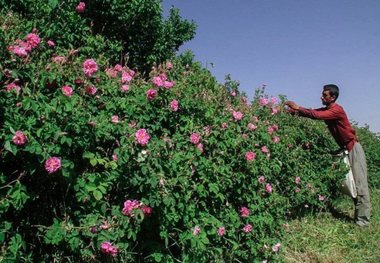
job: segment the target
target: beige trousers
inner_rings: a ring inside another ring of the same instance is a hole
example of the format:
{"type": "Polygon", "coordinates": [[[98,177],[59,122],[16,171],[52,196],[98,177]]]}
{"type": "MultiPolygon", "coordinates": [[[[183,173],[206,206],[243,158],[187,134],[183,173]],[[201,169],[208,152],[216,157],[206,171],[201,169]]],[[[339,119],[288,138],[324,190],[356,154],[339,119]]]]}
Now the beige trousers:
{"type": "Polygon", "coordinates": [[[355,220],[364,223],[369,223],[370,219],[371,208],[369,190],[368,186],[367,171],[367,166],[366,161],[365,154],[362,147],[360,143],[356,142],[353,148],[349,153],[349,159],[351,167],[357,190],[357,198],[354,199],[355,209],[355,220]]]}

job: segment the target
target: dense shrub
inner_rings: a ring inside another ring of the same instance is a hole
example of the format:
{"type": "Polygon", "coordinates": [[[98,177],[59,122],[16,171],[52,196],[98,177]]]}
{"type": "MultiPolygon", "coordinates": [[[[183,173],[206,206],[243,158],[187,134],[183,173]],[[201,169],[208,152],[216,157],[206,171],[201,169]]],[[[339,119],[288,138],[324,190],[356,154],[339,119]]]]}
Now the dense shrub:
{"type": "Polygon", "coordinates": [[[196,23],[182,19],[177,8],[172,8],[168,17],[164,19],[162,13],[162,0],[130,0],[126,1],[120,0],[113,1],[101,0],[84,1],[68,0],[61,2],[57,0],[42,1],[26,0],[0,0],[0,8],[16,12],[26,19],[24,27],[28,29],[38,28],[40,34],[46,39],[53,39],[61,47],[73,49],[81,48],[82,54],[87,55],[99,53],[103,54],[114,63],[123,62],[134,68],[138,68],[140,72],[149,73],[153,63],[160,63],[174,56],[179,47],[185,42],[190,40],[195,36],[196,23]],[[97,47],[98,41],[89,37],[93,33],[99,38],[105,37],[103,45],[97,47]]]}
{"type": "MultiPolygon", "coordinates": [[[[246,262],[275,258],[280,248],[282,233],[288,219],[305,212],[323,208],[335,194],[341,166],[333,165],[329,151],[335,144],[321,122],[296,118],[277,111],[279,100],[266,94],[260,88],[251,102],[239,91],[237,83],[229,79],[222,85],[188,53],[153,68],[148,79],[126,66],[112,64],[107,56],[88,49],[84,46],[77,50],[49,44],[49,39],[28,31],[22,18],[9,14],[0,18],[1,33],[0,98],[0,224],[1,258],[4,262],[103,261],[128,262],[212,262],[235,261],[246,262]]],[[[92,37],[94,50],[109,40],[102,37],[92,37]]]]}

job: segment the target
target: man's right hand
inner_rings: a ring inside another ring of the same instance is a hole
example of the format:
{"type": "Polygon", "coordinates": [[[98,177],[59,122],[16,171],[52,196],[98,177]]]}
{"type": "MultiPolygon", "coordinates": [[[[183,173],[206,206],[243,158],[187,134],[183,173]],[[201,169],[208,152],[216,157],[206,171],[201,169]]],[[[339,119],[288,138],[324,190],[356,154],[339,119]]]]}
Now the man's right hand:
{"type": "Polygon", "coordinates": [[[300,106],[293,101],[286,101],[285,104],[286,105],[292,109],[295,110],[299,110],[300,106]]]}

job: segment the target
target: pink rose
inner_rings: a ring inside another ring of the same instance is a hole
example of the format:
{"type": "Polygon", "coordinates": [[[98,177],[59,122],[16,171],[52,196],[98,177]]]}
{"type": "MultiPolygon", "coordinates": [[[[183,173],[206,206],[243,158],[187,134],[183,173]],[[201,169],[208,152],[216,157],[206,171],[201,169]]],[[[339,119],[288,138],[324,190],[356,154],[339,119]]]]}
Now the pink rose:
{"type": "Polygon", "coordinates": [[[165,66],[167,70],[171,70],[173,68],[173,64],[169,61],[167,61],[165,66]]]}
{"type": "Polygon", "coordinates": [[[177,111],[179,107],[179,103],[178,100],[172,100],[170,104],[171,110],[175,112],[177,111]]]}
{"type": "Polygon", "coordinates": [[[200,151],[202,154],[204,150],[203,145],[204,144],[200,143],[197,145],[197,149],[200,150],[200,151]]]}
{"type": "Polygon", "coordinates": [[[273,97],[271,97],[271,100],[270,100],[272,104],[276,104],[277,102],[277,98],[273,97]]]}
{"type": "Polygon", "coordinates": [[[199,226],[195,226],[193,230],[193,235],[195,236],[199,234],[201,230],[199,226]]]}
{"type": "Polygon", "coordinates": [[[223,236],[225,233],[225,227],[219,227],[218,230],[218,234],[219,236],[223,236]]]}
{"type": "Polygon", "coordinates": [[[281,245],[282,244],[278,243],[276,244],[272,247],[272,251],[274,252],[278,252],[280,250],[281,246],[281,245]]]}
{"type": "Polygon", "coordinates": [[[277,136],[276,136],[272,139],[274,143],[278,143],[280,140],[281,139],[277,136]]]}
{"type": "Polygon", "coordinates": [[[232,115],[233,115],[234,120],[239,121],[242,119],[244,115],[239,111],[233,111],[232,115]]]}
{"type": "Polygon", "coordinates": [[[117,115],[113,115],[112,117],[111,115],[111,122],[114,123],[119,123],[119,117],[117,115]]]}
{"type": "Polygon", "coordinates": [[[250,151],[246,153],[245,156],[247,161],[253,161],[255,158],[256,154],[254,152],[250,151]]]}
{"type": "Polygon", "coordinates": [[[54,173],[55,172],[61,168],[61,162],[60,158],[56,157],[50,157],[49,159],[45,161],[45,170],[50,174],[54,173]]]}
{"type": "Polygon", "coordinates": [[[68,97],[71,97],[73,93],[73,89],[69,86],[63,86],[61,89],[63,94],[68,97]]]}
{"type": "Polygon", "coordinates": [[[85,89],[88,94],[93,95],[97,92],[97,88],[94,86],[87,86],[86,89],[85,89]]]}
{"type": "Polygon", "coordinates": [[[85,9],[85,5],[86,6],[84,2],[79,2],[79,3],[76,7],[76,12],[79,13],[84,13],[85,9]]]}
{"type": "Polygon", "coordinates": [[[84,73],[87,77],[91,77],[94,73],[96,73],[98,69],[97,64],[94,59],[88,59],[84,61],[83,65],[83,69],[84,73]]]}
{"type": "Polygon", "coordinates": [[[295,179],[295,183],[298,184],[300,183],[300,178],[298,175],[295,179]]]}
{"type": "Polygon", "coordinates": [[[16,55],[16,56],[21,57],[26,57],[28,54],[27,50],[23,47],[17,46],[11,46],[7,48],[9,49],[8,50],[16,55]]]}
{"type": "Polygon", "coordinates": [[[121,81],[122,83],[126,83],[131,81],[133,77],[132,76],[129,72],[125,72],[125,70],[122,74],[122,78],[121,81]]]}
{"type": "Polygon", "coordinates": [[[244,218],[249,216],[250,214],[250,210],[246,207],[241,207],[240,212],[240,216],[244,218]]]}
{"type": "Polygon", "coordinates": [[[158,93],[157,90],[153,89],[149,89],[148,91],[147,89],[146,95],[148,100],[152,101],[153,99],[157,97],[158,93]]]}
{"type": "Polygon", "coordinates": [[[278,113],[280,111],[276,108],[272,107],[271,110],[271,115],[274,115],[278,113]]]}
{"type": "Polygon", "coordinates": [[[269,153],[269,151],[267,147],[266,146],[262,146],[261,149],[262,152],[265,153],[269,153]]]}
{"type": "Polygon", "coordinates": [[[150,139],[150,135],[149,134],[146,130],[147,129],[139,129],[135,134],[136,139],[138,144],[143,145],[141,146],[145,146],[148,143],[150,139]]]}
{"type": "Polygon", "coordinates": [[[244,232],[247,233],[251,232],[253,227],[251,226],[253,225],[247,224],[246,224],[243,229],[244,232]]]}
{"type": "Polygon", "coordinates": [[[253,130],[257,129],[257,126],[251,123],[248,123],[247,128],[251,131],[255,131],[253,130]]]}
{"type": "Polygon", "coordinates": [[[267,98],[260,98],[259,100],[259,104],[260,106],[264,106],[268,104],[269,102],[267,98]]]}
{"type": "Polygon", "coordinates": [[[125,92],[129,91],[129,85],[122,85],[121,90],[121,91],[125,92]]]}
{"type": "Polygon", "coordinates": [[[272,187],[268,182],[266,185],[266,190],[268,193],[272,193],[272,187]]]}
{"type": "Polygon", "coordinates": [[[265,180],[265,177],[264,176],[260,176],[258,179],[258,181],[261,185],[265,180]]]}
{"type": "Polygon", "coordinates": [[[223,129],[224,129],[228,128],[228,124],[224,122],[224,124],[223,122],[221,126],[222,128],[223,129]]]}
{"type": "Polygon", "coordinates": [[[26,37],[27,43],[33,48],[37,47],[39,44],[41,40],[39,36],[37,34],[33,33],[29,33],[26,37]]]}
{"type": "Polygon", "coordinates": [[[298,193],[300,190],[300,188],[296,187],[295,191],[294,189],[295,193],[298,193]]]}
{"type": "Polygon", "coordinates": [[[190,137],[190,142],[194,144],[198,144],[200,142],[201,136],[200,134],[196,133],[192,133],[190,137]]]}
{"type": "Polygon", "coordinates": [[[144,215],[146,216],[150,216],[152,213],[152,208],[146,205],[143,205],[141,209],[144,215]]]}
{"type": "Polygon", "coordinates": [[[153,82],[155,86],[160,87],[162,87],[164,84],[163,79],[162,81],[161,77],[157,76],[153,78],[153,82]]]}
{"type": "Polygon", "coordinates": [[[141,205],[142,205],[140,201],[136,200],[127,200],[124,202],[124,206],[122,210],[122,213],[127,216],[132,217],[134,216],[133,211],[137,209],[140,209],[141,205]]]}
{"type": "Polygon", "coordinates": [[[15,134],[12,139],[12,142],[17,145],[22,145],[26,143],[27,139],[26,135],[21,131],[16,131],[15,134]]]}
{"type": "Polygon", "coordinates": [[[116,256],[118,252],[118,249],[114,246],[108,241],[106,241],[101,244],[101,252],[107,254],[114,256],[116,256]]]}
{"type": "Polygon", "coordinates": [[[323,195],[318,195],[319,202],[320,201],[324,201],[325,200],[325,196],[323,195]]]}
{"type": "Polygon", "coordinates": [[[47,44],[49,47],[54,47],[55,46],[55,42],[51,41],[53,40],[49,40],[48,39],[47,44]]]}
{"type": "Polygon", "coordinates": [[[172,88],[174,86],[174,82],[170,81],[164,81],[163,86],[168,89],[172,88]]]}
{"type": "Polygon", "coordinates": [[[62,64],[66,62],[66,57],[62,56],[53,56],[51,59],[53,63],[60,64],[62,64]]]}
{"type": "Polygon", "coordinates": [[[6,86],[7,93],[8,92],[10,92],[14,89],[18,95],[19,91],[20,93],[21,87],[14,82],[11,83],[6,86]]]}
{"type": "Polygon", "coordinates": [[[115,161],[119,160],[118,159],[118,158],[117,154],[113,154],[112,156],[112,160],[115,161]]]}

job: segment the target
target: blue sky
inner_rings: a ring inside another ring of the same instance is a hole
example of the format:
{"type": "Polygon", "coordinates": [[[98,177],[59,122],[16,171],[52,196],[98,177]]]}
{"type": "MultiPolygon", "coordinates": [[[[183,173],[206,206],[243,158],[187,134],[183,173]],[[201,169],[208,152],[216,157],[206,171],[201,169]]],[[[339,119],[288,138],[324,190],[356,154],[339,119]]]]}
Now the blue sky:
{"type": "Polygon", "coordinates": [[[360,123],[359,125],[369,124],[372,131],[380,133],[380,0],[226,0],[163,0],[165,15],[171,6],[178,8],[182,17],[194,21],[198,26],[196,37],[181,47],[180,52],[189,49],[193,51],[197,60],[210,70],[221,83],[226,75],[231,74],[232,78],[240,82],[240,87],[251,99],[255,90],[263,84],[267,85],[266,92],[271,95],[283,94],[300,105],[309,108],[321,107],[320,95],[324,84],[334,83],[340,87],[340,96],[338,101],[345,109],[349,119],[360,123]]]}

